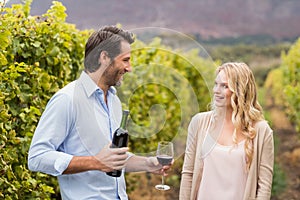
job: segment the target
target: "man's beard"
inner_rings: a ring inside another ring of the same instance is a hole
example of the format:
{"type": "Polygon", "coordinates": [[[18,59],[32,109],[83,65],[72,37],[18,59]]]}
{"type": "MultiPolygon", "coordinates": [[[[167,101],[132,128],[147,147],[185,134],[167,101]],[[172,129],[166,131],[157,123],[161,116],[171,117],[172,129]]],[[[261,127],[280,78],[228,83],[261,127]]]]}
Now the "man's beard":
{"type": "Polygon", "coordinates": [[[106,76],[108,78],[107,83],[107,85],[112,86],[118,87],[121,86],[122,82],[122,79],[124,78],[120,77],[117,81],[115,81],[119,75],[120,72],[119,71],[115,71],[114,74],[110,74],[112,73],[108,71],[112,70],[115,66],[114,67],[114,62],[113,62],[107,67],[108,68],[104,71],[103,76],[106,76]]]}
{"type": "Polygon", "coordinates": [[[122,83],[122,80],[118,80],[115,85],[115,87],[120,87],[122,83]]]}

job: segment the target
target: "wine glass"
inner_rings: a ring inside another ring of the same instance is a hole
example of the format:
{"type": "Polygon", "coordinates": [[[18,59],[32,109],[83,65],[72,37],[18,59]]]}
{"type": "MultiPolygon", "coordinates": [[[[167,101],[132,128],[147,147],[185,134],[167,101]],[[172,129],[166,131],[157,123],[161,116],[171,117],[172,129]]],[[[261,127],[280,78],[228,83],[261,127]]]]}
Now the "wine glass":
{"type": "MultiPolygon", "coordinates": [[[[174,153],[173,144],[174,143],[170,142],[163,141],[158,143],[158,146],[156,154],[157,159],[160,164],[164,166],[167,165],[171,164],[171,163],[173,159],[174,153]]],[[[155,186],[156,189],[161,190],[169,190],[170,188],[170,186],[164,184],[164,177],[162,174],[162,183],[158,185],[155,186]]]]}

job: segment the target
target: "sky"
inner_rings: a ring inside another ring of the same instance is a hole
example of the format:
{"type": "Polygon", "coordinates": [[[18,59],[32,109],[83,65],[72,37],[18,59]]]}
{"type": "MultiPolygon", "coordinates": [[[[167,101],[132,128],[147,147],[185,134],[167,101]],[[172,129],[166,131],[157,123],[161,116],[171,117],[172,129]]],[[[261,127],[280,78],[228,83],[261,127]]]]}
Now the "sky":
{"type": "Polygon", "coordinates": [[[6,3],[10,1],[8,0],[0,0],[0,5],[1,5],[5,2],[6,3]]]}

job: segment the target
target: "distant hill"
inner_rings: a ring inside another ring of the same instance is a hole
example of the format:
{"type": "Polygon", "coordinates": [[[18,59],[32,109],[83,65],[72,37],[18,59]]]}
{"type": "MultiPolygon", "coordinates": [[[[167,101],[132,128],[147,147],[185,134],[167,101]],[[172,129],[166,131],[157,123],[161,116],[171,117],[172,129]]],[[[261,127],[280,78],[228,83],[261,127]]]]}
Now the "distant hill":
{"type": "MultiPolygon", "coordinates": [[[[68,16],[67,21],[76,24],[77,28],[82,29],[96,29],[104,25],[120,23],[126,29],[130,29],[146,27],[159,27],[171,29],[189,34],[200,35],[201,38],[213,38],[236,37],[247,35],[269,35],[277,39],[288,38],[292,38],[300,36],[300,0],[149,0],[67,0],[60,0],[67,9],[68,16]]],[[[33,0],[31,14],[36,15],[44,13],[51,6],[51,0],[33,0]]],[[[19,3],[21,0],[10,0],[8,6],[13,3],[19,3]]]]}

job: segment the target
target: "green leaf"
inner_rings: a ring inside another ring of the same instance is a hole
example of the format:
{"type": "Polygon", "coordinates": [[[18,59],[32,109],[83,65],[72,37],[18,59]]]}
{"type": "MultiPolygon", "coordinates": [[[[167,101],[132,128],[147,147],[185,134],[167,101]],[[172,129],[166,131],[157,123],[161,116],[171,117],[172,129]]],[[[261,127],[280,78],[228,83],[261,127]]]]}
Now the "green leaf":
{"type": "Polygon", "coordinates": [[[8,63],[6,58],[4,54],[0,52],[0,65],[7,65],[8,63]]]}
{"type": "Polygon", "coordinates": [[[0,28],[0,49],[4,49],[8,46],[10,42],[10,38],[11,34],[8,30],[1,30],[0,28]]]}
{"type": "Polygon", "coordinates": [[[32,44],[34,47],[40,47],[41,43],[42,42],[36,41],[32,44]]]}
{"type": "MultiPolygon", "coordinates": [[[[49,55],[54,57],[57,56],[60,51],[60,49],[56,46],[52,48],[49,54],[49,55]]],[[[53,57],[53,59],[54,59],[54,58],[53,57]]]]}

